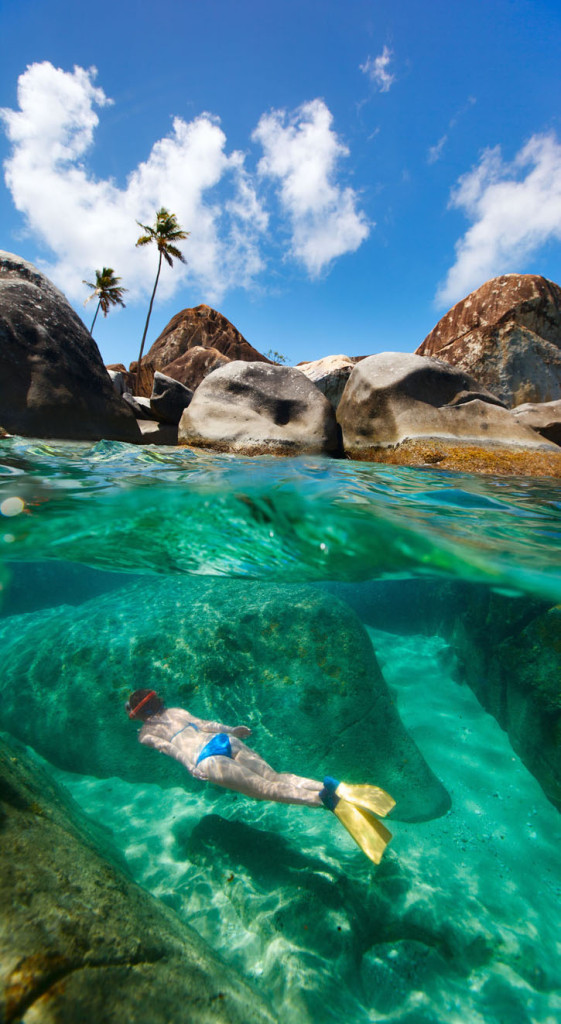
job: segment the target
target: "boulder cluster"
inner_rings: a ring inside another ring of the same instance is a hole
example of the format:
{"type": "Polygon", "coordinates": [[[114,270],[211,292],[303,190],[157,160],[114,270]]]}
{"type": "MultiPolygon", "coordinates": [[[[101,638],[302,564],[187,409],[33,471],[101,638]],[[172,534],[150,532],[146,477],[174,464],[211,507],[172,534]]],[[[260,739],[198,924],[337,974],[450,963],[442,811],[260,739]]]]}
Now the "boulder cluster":
{"type": "Polygon", "coordinates": [[[94,340],[59,291],[33,266],[10,254],[0,252],[0,426],[10,433],[82,440],[115,439],[144,444],[183,445],[245,455],[323,455],[414,466],[436,466],[450,470],[543,476],[561,476],[561,287],[536,275],[504,275],[487,282],[446,314],[413,354],[389,352],[363,357],[336,355],[290,367],[275,363],[257,351],[224,316],[204,304],[174,315],[141,364],[104,366],[94,340]]]}

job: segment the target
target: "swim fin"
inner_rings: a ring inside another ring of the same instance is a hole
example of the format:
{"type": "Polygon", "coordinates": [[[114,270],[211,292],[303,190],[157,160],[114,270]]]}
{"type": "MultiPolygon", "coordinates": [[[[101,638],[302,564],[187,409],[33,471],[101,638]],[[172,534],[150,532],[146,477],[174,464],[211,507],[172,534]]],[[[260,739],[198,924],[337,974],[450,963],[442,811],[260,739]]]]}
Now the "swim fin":
{"type": "Polygon", "coordinates": [[[395,805],[395,800],[386,792],[381,788],[369,785],[350,785],[340,782],[336,790],[337,795],[348,802],[384,818],[395,805]]]}
{"type": "Polygon", "coordinates": [[[395,801],[384,791],[377,787],[367,786],[349,786],[328,775],[324,780],[324,786],[319,795],[326,808],[334,812],[348,832],[363,851],[375,864],[379,863],[392,834],[370,811],[374,809],[383,816],[395,805],[395,801]]]}
{"type": "Polygon", "coordinates": [[[364,853],[376,864],[380,863],[383,853],[392,836],[391,832],[369,812],[350,803],[345,798],[340,798],[334,808],[334,812],[340,821],[364,853]]]}

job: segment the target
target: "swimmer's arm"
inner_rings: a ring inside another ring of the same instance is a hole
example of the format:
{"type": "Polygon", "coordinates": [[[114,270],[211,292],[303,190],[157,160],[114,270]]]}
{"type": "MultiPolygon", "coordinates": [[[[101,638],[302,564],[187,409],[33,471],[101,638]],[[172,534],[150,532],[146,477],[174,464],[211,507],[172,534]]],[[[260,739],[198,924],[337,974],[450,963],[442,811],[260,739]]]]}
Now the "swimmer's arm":
{"type": "Polygon", "coordinates": [[[251,729],[244,725],[233,727],[228,726],[222,723],[200,719],[189,713],[189,719],[201,732],[213,734],[223,733],[243,739],[251,735],[251,729]]]}

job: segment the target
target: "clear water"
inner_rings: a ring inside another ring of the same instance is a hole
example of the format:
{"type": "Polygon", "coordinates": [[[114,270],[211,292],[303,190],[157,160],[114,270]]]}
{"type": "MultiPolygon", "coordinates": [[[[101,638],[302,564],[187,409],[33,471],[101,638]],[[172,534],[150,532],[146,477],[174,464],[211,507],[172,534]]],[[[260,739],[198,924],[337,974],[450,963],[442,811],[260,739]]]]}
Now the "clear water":
{"type": "Polygon", "coordinates": [[[135,878],[187,921],[270,1002],[283,1024],[386,1021],[392,1024],[555,1024],[561,1017],[561,873],[559,812],[467,684],[466,660],[478,661],[457,632],[488,592],[524,622],[561,601],[561,492],[555,482],[484,478],[325,460],[249,460],[104,442],[93,446],[8,439],[0,442],[0,512],[0,532],[2,571],[3,726],[34,747],[86,811],[107,823],[135,878]],[[184,778],[177,765],[139,746],[121,705],[130,688],[152,684],[197,714],[252,725],[252,743],[278,768],[319,776],[341,765],[348,781],[381,782],[398,797],[391,845],[378,869],[366,860],[333,816],[322,811],[257,803],[184,778]]]}

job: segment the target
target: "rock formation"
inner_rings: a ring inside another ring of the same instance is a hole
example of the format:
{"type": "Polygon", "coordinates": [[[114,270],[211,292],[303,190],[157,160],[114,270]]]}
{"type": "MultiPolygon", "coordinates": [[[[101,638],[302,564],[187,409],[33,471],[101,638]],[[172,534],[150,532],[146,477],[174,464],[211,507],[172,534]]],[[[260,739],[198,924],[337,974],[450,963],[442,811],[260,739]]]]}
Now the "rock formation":
{"type": "Polygon", "coordinates": [[[236,328],[221,314],[207,305],[200,305],[182,311],[174,316],[153,344],[143,360],[151,363],[155,370],[168,372],[166,368],[188,350],[194,347],[214,348],[231,360],[271,362],[247,342],[236,328]]]}
{"type": "Polygon", "coordinates": [[[193,396],[193,392],[173,378],[156,371],[154,377],[154,382],[150,402],[150,407],[155,416],[162,421],[178,425],[184,410],[188,407],[193,396]]]}
{"type": "Polygon", "coordinates": [[[248,455],[274,454],[279,455],[318,454],[338,455],[340,447],[333,407],[315,386],[297,369],[254,362],[233,361],[206,377],[196,390],[192,402],[183,415],[179,427],[179,443],[248,455]]]}
{"type": "Polygon", "coordinates": [[[136,1024],[165,1024],[179,1020],[203,1024],[211,1020],[225,1024],[274,1024],[276,1017],[231,968],[219,960],[193,930],[180,922],[173,912],[131,881],[108,839],[25,749],[4,736],[0,742],[0,969],[0,1019],[7,1024],[19,1022],[106,1024],[135,1020],[136,1024]]]}
{"type": "Polygon", "coordinates": [[[535,431],[556,445],[561,446],[561,400],[535,404],[529,403],[515,407],[512,411],[512,415],[518,423],[535,431]]]}
{"type": "Polygon", "coordinates": [[[345,355],[335,355],[326,357],[310,362],[298,363],[297,368],[311,380],[328,399],[336,410],[337,409],[345,387],[356,361],[345,355]]]}
{"type": "Polygon", "coordinates": [[[561,399],[561,287],[538,275],[507,274],[490,280],[453,307],[439,322],[416,351],[418,355],[435,356],[469,373],[510,407],[529,402],[539,403],[561,399]]]}
{"type": "Polygon", "coordinates": [[[408,465],[438,465],[442,468],[469,471],[542,475],[561,475],[561,455],[555,447],[529,429],[518,424],[498,399],[465,373],[436,359],[401,353],[381,353],[360,361],[353,370],[338,408],[337,417],[342,430],[345,453],[351,458],[408,465]]]}
{"type": "Polygon", "coordinates": [[[14,255],[2,252],[0,256],[0,414],[2,424],[9,432],[30,436],[80,440],[114,439],[139,442],[140,435],[133,415],[116,393],[94,340],[62,294],[31,264],[14,255]]]}
{"type": "Polygon", "coordinates": [[[232,361],[216,349],[196,345],[188,350],[168,365],[164,367],[163,372],[168,376],[178,381],[191,390],[195,390],[205,377],[214,370],[232,361]]]}
{"type": "Polygon", "coordinates": [[[249,723],[253,730],[252,744],[275,767],[322,779],[327,773],[354,781],[373,780],[387,789],[398,802],[393,817],[416,820],[437,816],[449,808],[449,798],[403,727],[381,673],[370,640],[355,613],[342,602],[309,586],[263,584],[237,580],[165,579],[124,586],[76,607],[56,607],[0,620],[3,666],[0,687],[3,726],[60,768],[102,777],[117,775],[131,781],[144,780],[189,788],[200,786],[176,763],[137,743],[135,725],[128,720],[122,707],[132,689],[147,686],[161,692],[170,705],[181,704],[200,716],[230,724],[249,723]]]}

